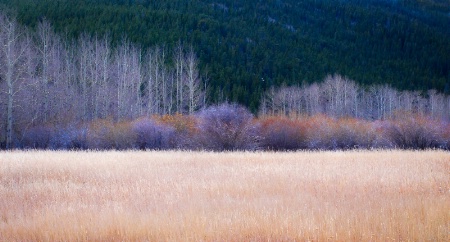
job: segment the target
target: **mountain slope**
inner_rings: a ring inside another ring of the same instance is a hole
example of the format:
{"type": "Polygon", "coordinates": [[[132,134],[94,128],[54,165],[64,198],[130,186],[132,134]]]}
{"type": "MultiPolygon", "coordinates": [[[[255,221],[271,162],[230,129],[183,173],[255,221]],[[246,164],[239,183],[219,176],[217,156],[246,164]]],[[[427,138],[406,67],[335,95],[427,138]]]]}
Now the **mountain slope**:
{"type": "Polygon", "coordinates": [[[0,4],[15,11],[21,22],[32,27],[44,17],[52,22],[56,30],[73,38],[84,32],[103,34],[110,33],[113,41],[118,42],[125,35],[142,46],[165,45],[170,49],[179,41],[193,45],[201,61],[201,69],[209,75],[210,99],[213,103],[225,99],[242,103],[254,110],[258,107],[261,94],[271,86],[299,84],[320,81],[328,74],[339,73],[363,84],[390,84],[399,89],[435,89],[448,92],[450,87],[450,3],[445,0],[337,0],[249,0],[245,1],[227,0],[174,0],[170,1],[126,0],[0,0],[0,4]]]}

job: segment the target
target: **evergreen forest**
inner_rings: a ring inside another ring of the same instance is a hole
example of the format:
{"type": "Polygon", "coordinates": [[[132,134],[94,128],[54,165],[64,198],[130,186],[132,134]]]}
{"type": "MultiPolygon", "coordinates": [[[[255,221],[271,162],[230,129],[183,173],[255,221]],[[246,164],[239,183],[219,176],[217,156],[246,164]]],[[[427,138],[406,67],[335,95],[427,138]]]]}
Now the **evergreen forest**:
{"type": "Polygon", "coordinates": [[[355,81],[363,87],[387,84],[399,90],[424,91],[433,89],[448,94],[450,90],[450,1],[444,0],[239,0],[87,0],[0,0],[0,9],[14,15],[22,25],[34,30],[43,19],[48,20],[58,34],[69,40],[77,39],[86,33],[92,36],[107,36],[112,45],[120,45],[125,38],[144,49],[161,48],[167,50],[167,64],[171,64],[176,47],[180,45],[191,46],[198,57],[200,72],[207,84],[207,99],[209,103],[234,102],[244,105],[255,113],[261,105],[263,95],[273,87],[309,85],[324,80],[329,74],[338,74],[355,81]]]}

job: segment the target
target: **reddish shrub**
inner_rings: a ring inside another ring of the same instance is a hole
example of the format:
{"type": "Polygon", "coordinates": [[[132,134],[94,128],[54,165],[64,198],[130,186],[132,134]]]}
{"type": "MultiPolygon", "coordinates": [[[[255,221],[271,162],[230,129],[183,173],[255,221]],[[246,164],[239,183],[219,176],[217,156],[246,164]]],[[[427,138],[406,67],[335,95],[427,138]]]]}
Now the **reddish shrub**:
{"type": "Polygon", "coordinates": [[[175,132],[174,142],[173,144],[175,148],[182,149],[197,149],[201,148],[201,143],[199,139],[198,125],[198,121],[197,117],[188,115],[174,114],[176,115],[168,115],[158,116],[154,117],[157,122],[163,125],[169,126],[174,128],[175,132]]]}
{"type": "Polygon", "coordinates": [[[264,119],[261,123],[261,145],[264,149],[275,150],[294,150],[305,149],[308,147],[306,133],[306,128],[301,121],[297,120],[292,120],[287,118],[279,117],[269,117],[271,118],[264,119]]]}
{"type": "Polygon", "coordinates": [[[130,149],[135,148],[133,144],[136,139],[131,127],[130,123],[126,122],[116,123],[116,124],[110,120],[94,120],[89,126],[87,136],[87,143],[89,149],[130,149]]]}
{"type": "Polygon", "coordinates": [[[368,148],[373,148],[376,138],[375,132],[372,126],[368,121],[360,120],[352,118],[342,118],[344,119],[339,119],[334,127],[333,134],[335,142],[335,148],[340,149],[368,148]]]}
{"type": "Polygon", "coordinates": [[[377,138],[375,130],[372,124],[367,121],[350,118],[344,118],[338,119],[323,115],[316,115],[311,117],[303,118],[302,122],[304,123],[307,138],[308,148],[313,149],[329,150],[340,149],[371,148],[374,146],[377,138]]]}
{"type": "Polygon", "coordinates": [[[156,121],[162,124],[173,127],[177,132],[182,133],[196,133],[197,131],[197,120],[194,116],[190,116],[179,114],[178,113],[174,115],[167,115],[157,116],[153,117],[156,121]]]}
{"type": "Polygon", "coordinates": [[[336,124],[336,120],[329,117],[325,115],[315,115],[315,116],[304,118],[303,121],[306,125],[307,129],[306,130],[307,139],[308,143],[308,148],[313,149],[333,149],[336,147],[334,133],[335,128],[336,124]]]}
{"type": "Polygon", "coordinates": [[[409,149],[442,148],[446,143],[444,131],[446,128],[443,123],[424,116],[408,114],[410,115],[404,114],[401,118],[397,117],[389,121],[385,131],[386,136],[396,148],[409,149]]]}

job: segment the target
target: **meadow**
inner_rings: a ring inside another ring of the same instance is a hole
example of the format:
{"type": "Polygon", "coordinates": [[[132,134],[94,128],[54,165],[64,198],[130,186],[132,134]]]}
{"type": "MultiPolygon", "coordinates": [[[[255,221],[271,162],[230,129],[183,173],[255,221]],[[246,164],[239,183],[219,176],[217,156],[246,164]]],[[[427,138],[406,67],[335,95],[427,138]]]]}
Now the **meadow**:
{"type": "Polygon", "coordinates": [[[416,151],[380,150],[376,151],[320,151],[280,152],[230,152],[142,151],[0,151],[0,241],[450,241],[450,152],[436,150],[416,151]]]}

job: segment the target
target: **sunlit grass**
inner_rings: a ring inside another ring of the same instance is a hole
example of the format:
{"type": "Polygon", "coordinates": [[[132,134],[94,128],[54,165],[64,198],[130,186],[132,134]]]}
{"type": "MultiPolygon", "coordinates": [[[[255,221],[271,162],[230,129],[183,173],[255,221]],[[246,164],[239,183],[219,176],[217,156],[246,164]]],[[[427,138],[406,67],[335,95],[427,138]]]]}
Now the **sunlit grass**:
{"type": "Polygon", "coordinates": [[[0,153],[0,241],[168,241],[256,241],[307,240],[326,241],[449,241],[450,231],[450,153],[443,151],[375,151],[260,153],[211,153],[174,151],[170,152],[87,152],[14,151],[0,153]]]}

